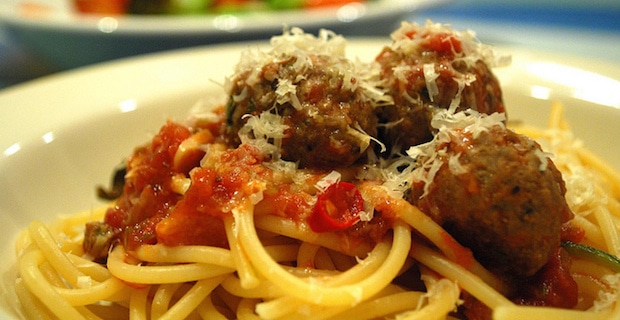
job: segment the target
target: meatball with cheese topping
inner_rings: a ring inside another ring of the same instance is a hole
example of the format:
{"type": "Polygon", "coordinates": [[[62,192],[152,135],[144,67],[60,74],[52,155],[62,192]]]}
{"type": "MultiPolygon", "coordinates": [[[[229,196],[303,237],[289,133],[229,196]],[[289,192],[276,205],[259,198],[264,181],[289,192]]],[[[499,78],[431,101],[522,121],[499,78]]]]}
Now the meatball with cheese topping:
{"type": "Polygon", "coordinates": [[[374,86],[369,83],[370,75],[367,69],[360,72],[355,64],[344,56],[344,38],[325,31],[315,37],[295,28],[272,40],[273,50],[266,53],[248,53],[242,58],[230,83],[227,134],[234,144],[262,136],[279,149],[276,153],[284,160],[296,162],[303,168],[329,169],[348,166],[362,158],[376,135],[377,119],[374,108],[374,86]]]}
{"type": "Polygon", "coordinates": [[[474,36],[471,31],[456,32],[446,25],[429,22],[422,26],[404,21],[400,28],[391,33],[393,43],[389,46],[384,47],[375,60],[381,67],[381,77],[387,90],[394,100],[394,104],[384,106],[378,109],[379,119],[385,129],[381,137],[388,146],[399,146],[404,149],[410,146],[426,142],[432,139],[432,130],[429,124],[433,114],[438,108],[445,109],[451,108],[458,111],[471,108],[482,113],[505,112],[500,85],[490,68],[508,61],[503,58],[495,55],[492,50],[475,41],[474,36]]]}
{"type": "Polygon", "coordinates": [[[433,125],[439,129],[436,137],[426,146],[409,149],[409,154],[416,157],[421,164],[414,179],[410,201],[431,217],[463,245],[470,248],[478,260],[489,269],[511,276],[530,276],[537,272],[550,258],[560,245],[560,232],[562,225],[573,216],[565,200],[565,186],[560,173],[551,160],[534,140],[507,129],[503,124],[504,114],[480,115],[467,115],[463,112],[452,114],[446,112],[433,119],[433,125]]]}

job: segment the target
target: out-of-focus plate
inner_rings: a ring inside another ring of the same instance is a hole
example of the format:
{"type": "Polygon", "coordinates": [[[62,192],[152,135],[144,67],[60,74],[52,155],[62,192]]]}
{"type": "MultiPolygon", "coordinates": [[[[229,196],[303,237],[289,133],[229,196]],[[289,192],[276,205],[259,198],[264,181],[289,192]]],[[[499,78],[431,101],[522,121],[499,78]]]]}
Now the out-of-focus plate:
{"type": "Polygon", "coordinates": [[[416,11],[449,3],[453,0],[368,0],[364,3],[354,3],[340,6],[300,10],[259,11],[236,14],[174,15],[163,16],[147,15],[104,16],[79,14],[69,0],[3,0],[0,4],[0,21],[8,31],[35,53],[45,58],[52,67],[61,70],[132,55],[193,46],[245,40],[265,39],[281,32],[284,25],[301,27],[307,32],[315,33],[319,28],[326,28],[345,35],[387,35],[402,19],[416,11]]]}
{"type": "MultiPolygon", "coordinates": [[[[100,206],[95,196],[95,186],[108,184],[111,171],[137,145],[145,142],[157,131],[167,118],[182,120],[196,101],[202,98],[221,97],[224,78],[230,75],[241,51],[249,46],[265,46],[265,42],[236,44],[189,49],[128,59],[51,76],[0,91],[2,122],[0,126],[0,228],[0,242],[4,247],[0,254],[1,284],[5,299],[0,304],[0,318],[14,317],[12,283],[15,276],[13,244],[17,233],[36,218],[50,223],[58,214],[68,214],[100,206]]],[[[572,57],[506,48],[497,49],[513,55],[513,65],[495,71],[502,82],[509,118],[540,126],[545,126],[551,100],[559,100],[566,105],[566,114],[575,133],[590,148],[620,170],[620,139],[620,95],[620,66],[572,57]]],[[[371,60],[390,39],[379,38],[349,40],[348,52],[350,56],[371,60]]]]}

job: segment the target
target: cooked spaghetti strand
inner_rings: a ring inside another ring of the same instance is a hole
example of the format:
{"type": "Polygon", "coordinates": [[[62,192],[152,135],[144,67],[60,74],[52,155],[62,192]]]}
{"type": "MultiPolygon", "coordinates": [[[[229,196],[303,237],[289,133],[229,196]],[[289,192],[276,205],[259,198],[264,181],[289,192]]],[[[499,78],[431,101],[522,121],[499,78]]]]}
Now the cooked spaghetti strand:
{"type": "Polygon", "coordinates": [[[354,285],[348,285],[337,288],[329,287],[320,284],[308,283],[298,278],[289,275],[285,270],[272,260],[261,245],[253,225],[253,215],[251,210],[243,207],[243,211],[232,210],[240,229],[241,243],[247,251],[253,252],[249,259],[261,274],[273,282],[280,284],[280,288],[289,294],[299,299],[313,303],[325,303],[329,305],[352,305],[377,292],[394,278],[398,272],[407,255],[407,251],[411,240],[408,227],[397,223],[394,228],[394,243],[393,248],[383,264],[376,273],[354,285]]]}

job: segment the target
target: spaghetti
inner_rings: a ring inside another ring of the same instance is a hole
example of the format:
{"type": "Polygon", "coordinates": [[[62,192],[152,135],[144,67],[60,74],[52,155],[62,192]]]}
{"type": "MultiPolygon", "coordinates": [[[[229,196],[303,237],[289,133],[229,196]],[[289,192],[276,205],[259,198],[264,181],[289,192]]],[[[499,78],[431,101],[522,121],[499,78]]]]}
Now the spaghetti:
{"type": "MultiPolygon", "coordinates": [[[[229,132],[222,133],[231,113],[218,106],[208,109],[206,118],[195,112],[189,125],[167,122],[149,144],[138,148],[129,159],[124,194],[110,206],[60,219],[48,226],[36,221],[22,232],[16,243],[19,276],[14,287],[27,318],[40,319],[370,319],[390,317],[401,319],[449,319],[473,314],[501,319],[537,318],[554,319],[604,319],[620,317],[620,268],[618,231],[620,227],[620,175],[576,141],[562,115],[562,105],[553,104],[548,129],[532,128],[522,124],[504,123],[499,114],[461,111],[454,100],[433,118],[437,123],[459,116],[483,122],[482,131],[504,126],[537,140],[546,152],[538,155],[543,162],[550,153],[566,184],[566,202],[574,216],[561,232],[574,233],[562,246],[572,264],[568,273],[578,286],[578,303],[569,307],[527,306],[539,302],[521,297],[506,275],[497,272],[477,258],[479,254],[462,245],[440,222],[410,202],[407,194],[424,166],[417,155],[377,157],[370,146],[376,140],[352,121],[343,144],[353,146],[360,154],[352,163],[338,168],[330,158],[308,163],[319,167],[300,167],[281,153],[291,124],[287,108],[240,117],[239,141],[231,144],[229,132]]],[[[357,77],[347,92],[364,102],[387,106],[391,100],[378,98],[372,76],[357,73],[349,64],[345,82],[357,77]]],[[[343,41],[332,35],[317,39],[302,34],[302,39],[337,55],[326,43],[343,41]]],[[[286,40],[290,33],[273,42],[285,46],[276,58],[291,62],[284,52],[301,50],[286,40]]],[[[237,96],[230,97],[238,103],[254,93],[239,81],[237,96]]],[[[295,109],[306,102],[292,98],[291,83],[281,90],[295,109]]],[[[428,161],[427,183],[432,183],[433,164],[428,161]]],[[[449,160],[455,171],[463,170],[457,159],[449,160]]],[[[436,125],[435,138],[448,132],[436,125]]],[[[257,74],[243,78],[255,81],[264,76],[257,74]]],[[[546,272],[550,261],[536,275],[546,272]]]]}

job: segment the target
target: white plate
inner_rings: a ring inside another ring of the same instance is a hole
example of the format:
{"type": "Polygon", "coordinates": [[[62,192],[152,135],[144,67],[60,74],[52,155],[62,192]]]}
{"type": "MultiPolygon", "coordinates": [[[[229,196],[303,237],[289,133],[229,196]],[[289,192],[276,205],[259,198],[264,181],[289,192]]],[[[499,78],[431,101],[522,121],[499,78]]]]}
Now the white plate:
{"type": "MultiPolygon", "coordinates": [[[[0,256],[3,290],[9,290],[5,282],[15,276],[13,242],[17,232],[35,218],[48,222],[58,214],[68,214],[98,206],[94,191],[96,186],[108,184],[111,171],[135,146],[148,140],[149,135],[157,131],[167,118],[182,119],[198,98],[222,94],[219,84],[230,74],[241,50],[253,44],[240,44],[191,49],[124,60],[57,75],[16,86],[0,92],[2,116],[0,133],[0,241],[5,247],[0,256]]],[[[585,144],[620,170],[620,130],[617,125],[620,121],[620,66],[577,58],[504,48],[498,49],[513,54],[513,66],[495,70],[502,83],[509,117],[541,126],[545,124],[551,100],[561,100],[566,106],[567,116],[576,135],[584,140],[585,144]]],[[[349,55],[371,60],[389,40],[383,38],[350,40],[348,50],[349,55]]],[[[6,300],[0,306],[0,319],[13,314],[6,300]]],[[[10,291],[6,291],[5,296],[11,297],[10,291]]]]}
{"type": "Polygon", "coordinates": [[[51,67],[62,70],[127,56],[185,47],[234,41],[264,39],[280,33],[284,25],[301,27],[308,32],[316,33],[319,28],[326,28],[348,36],[356,34],[373,35],[389,34],[401,20],[419,10],[448,3],[454,0],[368,0],[363,4],[349,4],[344,6],[306,10],[260,11],[234,15],[220,15],[210,14],[191,16],[157,16],[149,15],[101,16],[80,14],[73,8],[72,0],[1,0],[0,5],[0,21],[11,34],[24,43],[27,48],[46,58],[51,67]],[[31,10],[34,2],[41,9],[31,10]],[[30,6],[30,10],[23,9],[30,6]]]}
{"type": "Polygon", "coordinates": [[[26,24],[39,24],[48,28],[75,29],[85,32],[132,34],[130,33],[148,33],[152,34],[161,33],[173,34],[190,33],[207,33],[234,32],[258,30],[280,31],[283,24],[294,25],[301,27],[310,26],[317,26],[329,28],[335,24],[351,22],[355,20],[389,16],[395,13],[407,12],[436,6],[452,1],[442,0],[368,0],[364,3],[356,3],[343,6],[301,10],[259,11],[236,14],[174,15],[129,15],[113,17],[119,23],[115,25],[109,18],[103,21],[101,19],[110,17],[82,14],[76,11],[71,0],[5,0],[0,6],[1,17],[13,20],[19,20],[26,24]],[[38,4],[39,9],[26,10],[23,8],[31,4],[38,4]]]}

